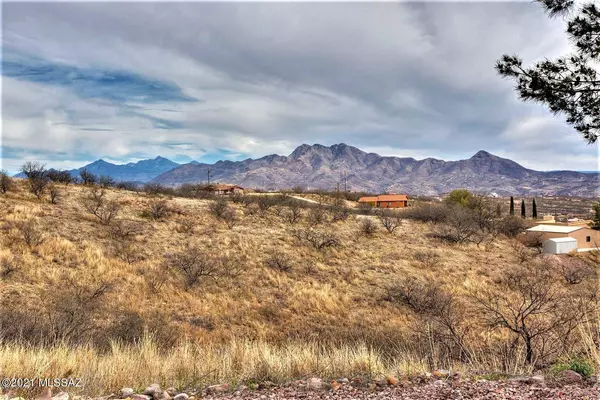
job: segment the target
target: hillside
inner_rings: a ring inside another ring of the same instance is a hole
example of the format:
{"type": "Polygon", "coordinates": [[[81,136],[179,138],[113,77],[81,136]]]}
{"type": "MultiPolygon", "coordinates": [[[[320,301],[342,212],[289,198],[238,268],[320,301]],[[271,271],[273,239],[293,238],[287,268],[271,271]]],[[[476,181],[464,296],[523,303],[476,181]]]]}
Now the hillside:
{"type": "MultiPolygon", "coordinates": [[[[429,235],[441,226],[404,219],[395,233],[387,233],[374,216],[350,215],[348,219],[336,221],[328,210],[323,221],[309,226],[311,209],[302,209],[300,221],[290,223],[287,207],[275,205],[261,212],[260,203],[230,203],[234,221],[215,218],[215,201],[190,198],[151,197],[145,194],[111,189],[106,192],[102,210],[118,210],[108,224],[86,211],[93,189],[77,185],[62,187],[58,204],[40,201],[27,191],[26,180],[18,180],[16,189],[0,197],[0,331],[5,343],[0,345],[0,371],[8,376],[84,374],[89,380],[86,392],[107,393],[125,386],[164,382],[167,386],[230,381],[282,381],[317,373],[324,376],[408,374],[439,368],[506,370],[509,360],[512,371],[531,371],[522,361],[520,344],[507,356],[498,349],[512,337],[509,332],[486,327],[469,301],[469,294],[495,288],[498,277],[510,266],[520,266],[522,253],[513,240],[503,236],[481,243],[450,245],[429,235]],[[473,366],[460,360],[465,357],[443,323],[428,314],[417,315],[393,293],[402,285],[413,281],[439,285],[425,296],[452,305],[451,315],[470,357],[479,357],[473,366]],[[304,235],[332,235],[338,243],[318,249],[304,235]],[[43,339],[61,343],[54,352],[36,351],[43,339]],[[378,226],[372,235],[362,234],[364,219],[371,219],[378,226]],[[30,350],[9,344],[18,337],[19,346],[30,343],[30,350]],[[148,335],[139,348],[128,349],[148,335]],[[141,369],[140,362],[151,367],[141,369]]],[[[557,354],[568,354],[581,343],[574,339],[557,354]]]]}
{"type": "Polygon", "coordinates": [[[457,188],[465,188],[477,192],[494,192],[502,196],[519,195],[556,195],[596,197],[600,186],[599,175],[568,171],[540,172],[525,168],[511,160],[501,158],[481,150],[468,160],[446,161],[430,158],[422,160],[411,158],[384,157],[344,144],[329,146],[302,144],[288,156],[271,155],[260,158],[240,161],[220,161],[214,164],[185,164],[155,177],[152,182],[173,186],[185,183],[205,183],[209,167],[213,181],[234,183],[242,186],[266,189],[281,189],[297,185],[305,187],[331,189],[343,183],[342,174],[346,173],[349,189],[356,191],[409,193],[415,195],[439,195],[457,188]]]}

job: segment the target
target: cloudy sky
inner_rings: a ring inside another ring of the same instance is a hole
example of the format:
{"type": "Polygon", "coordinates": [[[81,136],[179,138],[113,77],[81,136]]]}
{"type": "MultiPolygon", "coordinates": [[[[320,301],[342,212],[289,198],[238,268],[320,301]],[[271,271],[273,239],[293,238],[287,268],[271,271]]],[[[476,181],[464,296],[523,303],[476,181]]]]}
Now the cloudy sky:
{"type": "Polygon", "coordinates": [[[511,83],[495,74],[494,63],[503,53],[518,53],[528,63],[547,57],[556,57],[570,52],[563,19],[550,20],[538,5],[530,2],[413,3],[78,3],[4,3],[2,15],[2,106],[1,167],[15,172],[24,160],[39,160],[58,168],[75,168],[99,158],[119,163],[161,155],[179,162],[258,157],[271,153],[288,154],[301,143],[333,144],[342,142],[385,155],[464,159],[483,149],[536,169],[598,170],[598,145],[590,146],[558,116],[553,116],[540,105],[519,103],[511,83]]]}

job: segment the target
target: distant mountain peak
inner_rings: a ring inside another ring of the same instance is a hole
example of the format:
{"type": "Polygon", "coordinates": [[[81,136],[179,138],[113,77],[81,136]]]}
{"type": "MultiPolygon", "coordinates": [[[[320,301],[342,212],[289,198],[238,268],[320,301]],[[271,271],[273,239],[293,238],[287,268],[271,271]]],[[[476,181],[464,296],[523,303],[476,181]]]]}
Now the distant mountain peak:
{"type": "Polygon", "coordinates": [[[495,157],[494,155],[484,150],[479,150],[478,152],[474,154],[471,158],[486,158],[495,157]]]}

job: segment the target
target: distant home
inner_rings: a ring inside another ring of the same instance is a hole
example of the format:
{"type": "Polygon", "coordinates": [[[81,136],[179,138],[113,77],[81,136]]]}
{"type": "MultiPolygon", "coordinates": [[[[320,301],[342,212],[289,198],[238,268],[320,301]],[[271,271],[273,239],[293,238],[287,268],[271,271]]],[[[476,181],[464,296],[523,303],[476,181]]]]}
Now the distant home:
{"type": "Polygon", "coordinates": [[[244,189],[240,186],[229,184],[211,184],[204,187],[203,190],[213,193],[217,195],[225,195],[244,194],[244,189]]]}
{"type": "Polygon", "coordinates": [[[572,250],[585,251],[585,249],[592,249],[600,246],[600,231],[592,229],[588,227],[580,226],[569,226],[550,224],[541,224],[527,229],[524,235],[531,238],[540,237],[544,243],[545,252],[558,253],[568,252],[572,250]],[[571,243],[568,251],[561,250],[559,243],[571,243]],[[571,240],[564,239],[569,237],[571,240]],[[574,240],[576,240],[576,246],[574,240]]]}
{"type": "Polygon", "coordinates": [[[404,208],[408,206],[408,199],[407,195],[389,194],[376,196],[368,197],[363,197],[358,200],[359,203],[365,204],[369,204],[375,207],[380,208],[404,208]]]}

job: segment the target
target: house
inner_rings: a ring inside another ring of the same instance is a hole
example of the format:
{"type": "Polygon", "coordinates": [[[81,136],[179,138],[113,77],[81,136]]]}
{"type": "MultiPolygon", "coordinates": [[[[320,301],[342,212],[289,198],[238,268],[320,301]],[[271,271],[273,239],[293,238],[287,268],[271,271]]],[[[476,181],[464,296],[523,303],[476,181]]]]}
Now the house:
{"type": "Polygon", "coordinates": [[[583,226],[570,226],[550,224],[541,224],[525,230],[525,238],[531,238],[540,237],[544,242],[544,247],[551,246],[546,244],[545,242],[552,239],[563,238],[571,238],[577,240],[577,250],[580,251],[583,249],[590,249],[600,247],[600,231],[583,226]]]}
{"type": "Polygon", "coordinates": [[[408,199],[407,195],[389,194],[385,194],[383,195],[359,198],[358,202],[364,204],[369,204],[375,207],[380,208],[404,208],[408,206],[408,199]]]}
{"type": "Polygon", "coordinates": [[[213,193],[217,195],[225,195],[244,194],[244,189],[240,186],[229,184],[211,184],[204,187],[203,190],[213,193]]]}

